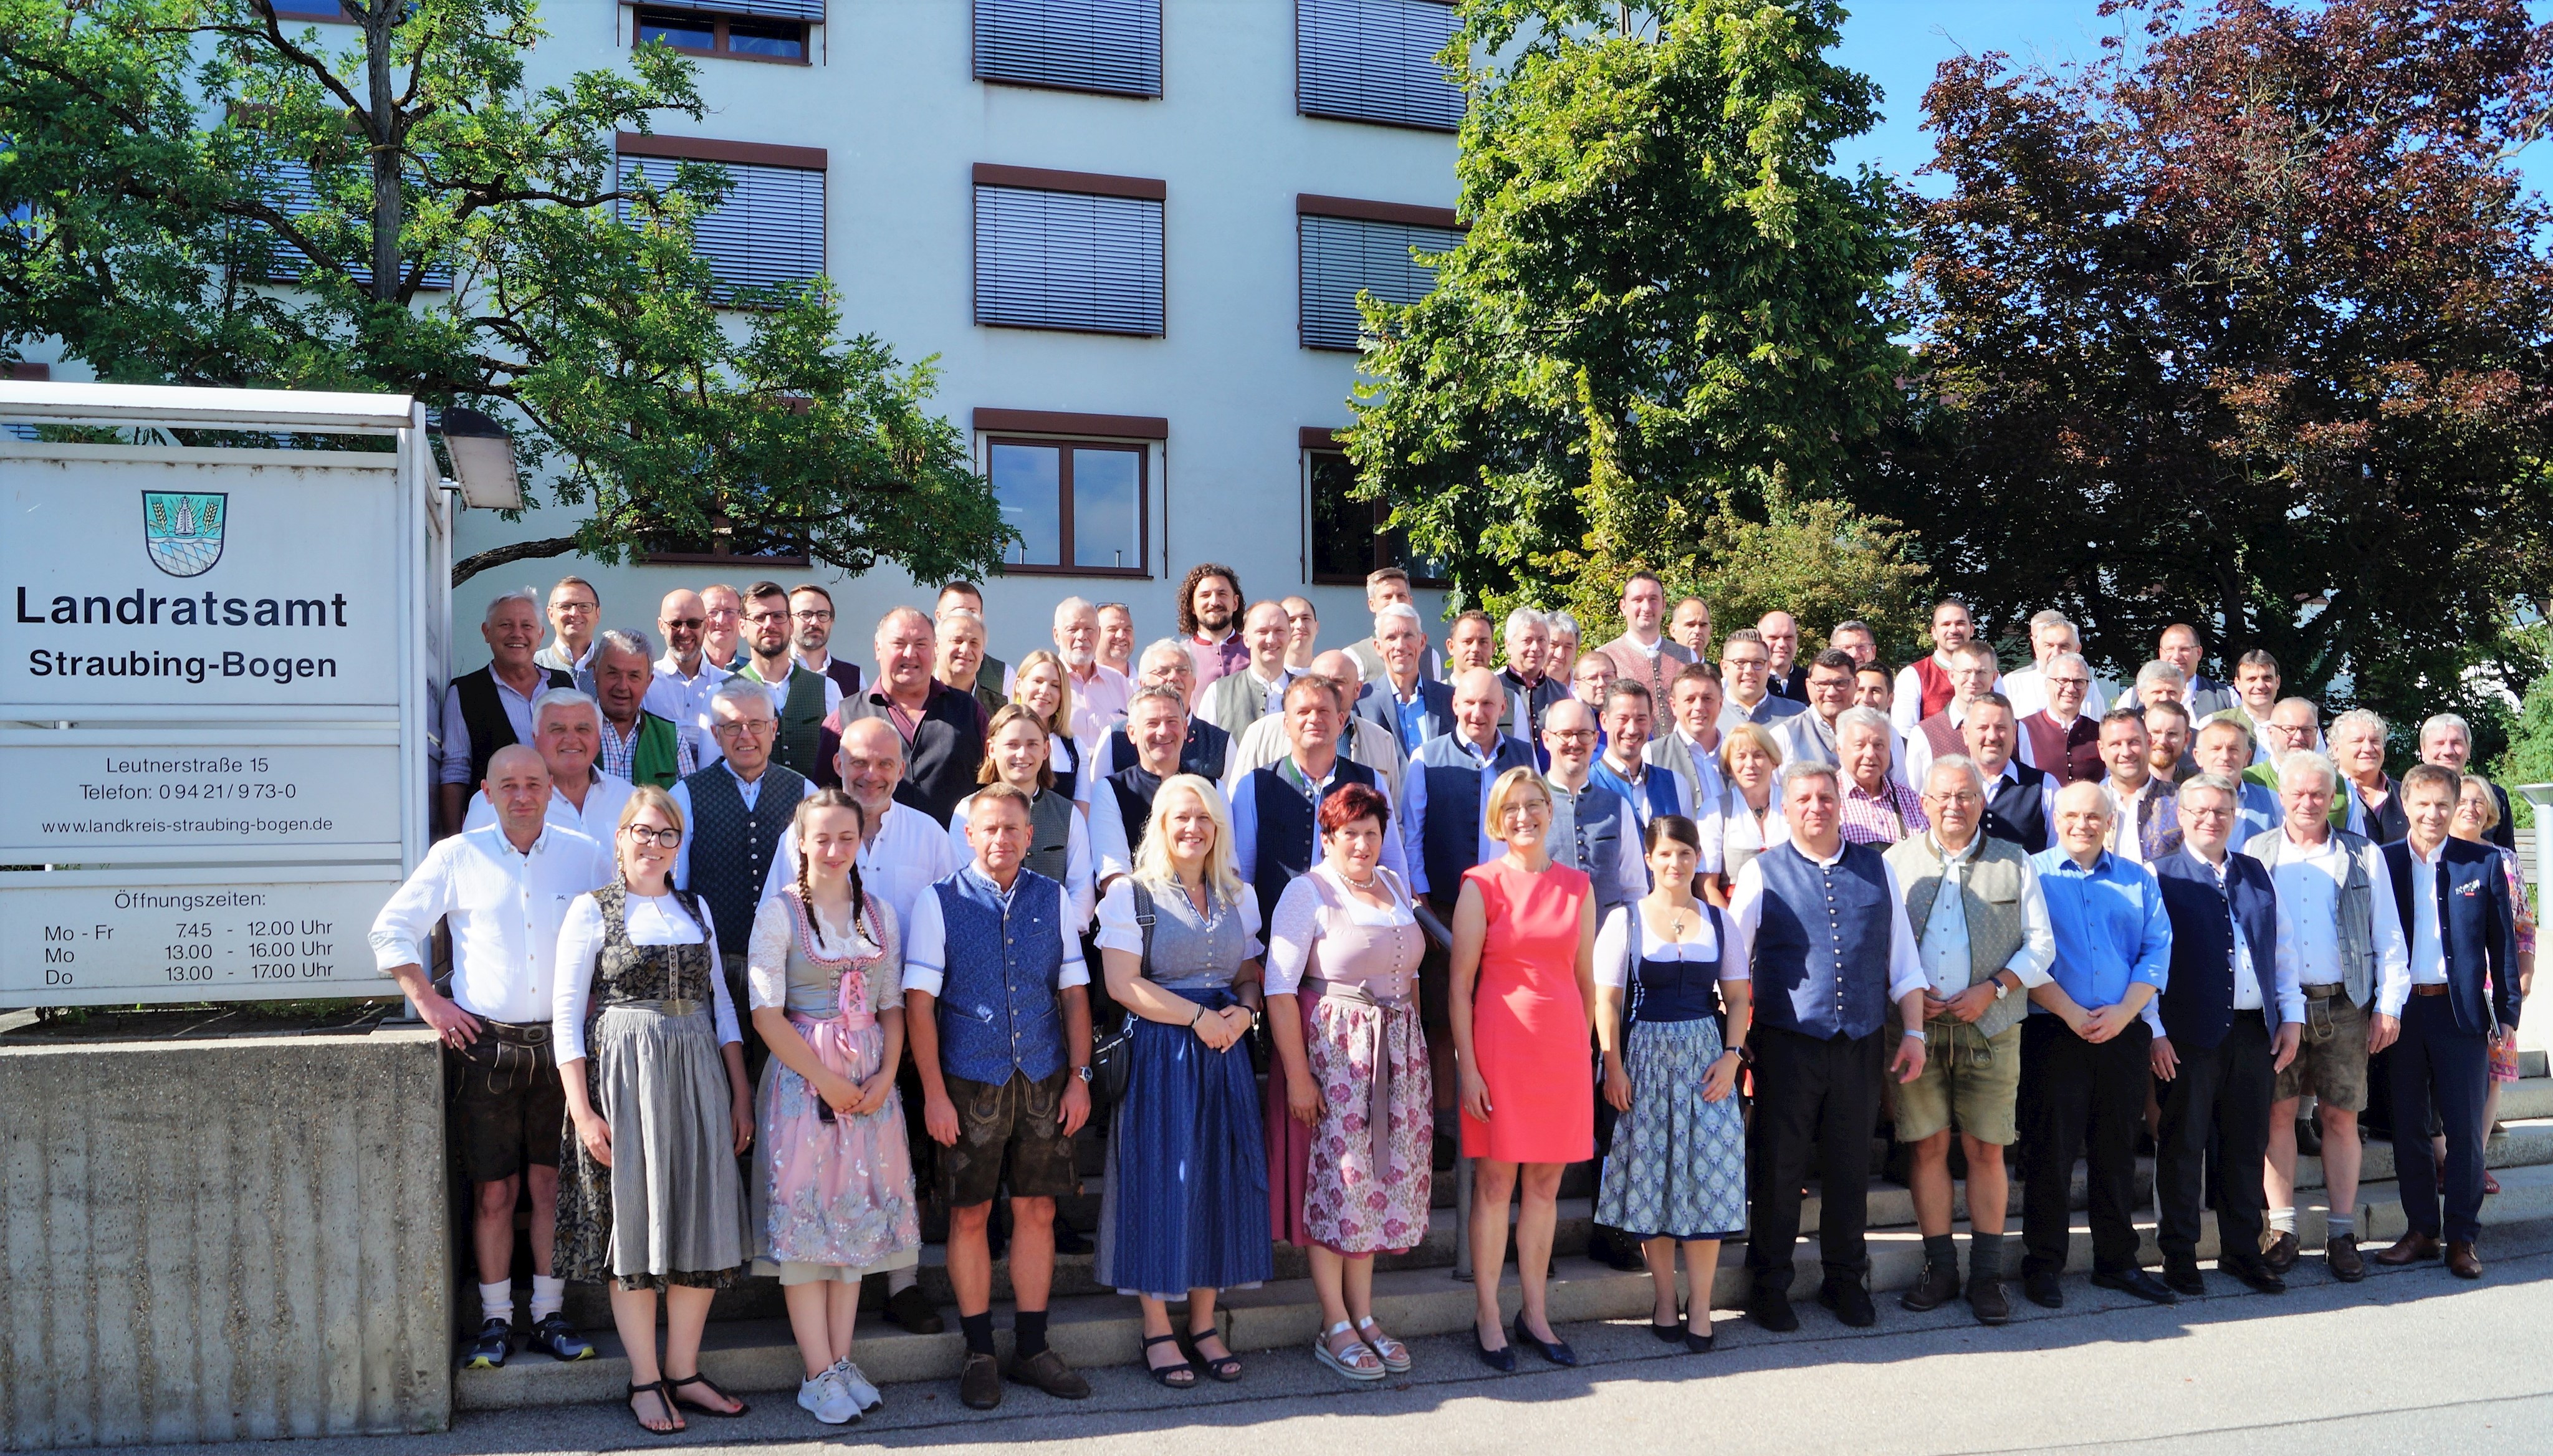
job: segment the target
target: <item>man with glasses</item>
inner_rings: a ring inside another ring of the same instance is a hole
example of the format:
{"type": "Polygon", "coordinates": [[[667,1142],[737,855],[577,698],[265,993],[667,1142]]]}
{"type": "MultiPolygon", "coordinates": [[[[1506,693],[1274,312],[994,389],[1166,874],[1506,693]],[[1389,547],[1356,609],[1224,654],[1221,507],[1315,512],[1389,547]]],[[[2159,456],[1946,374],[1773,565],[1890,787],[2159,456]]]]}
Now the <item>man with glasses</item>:
{"type": "MultiPolygon", "coordinates": [[[[1075,799],[1086,806],[1100,802],[1094,796],[1101,781],[1139,762],[1135,701],[1143,699],[1146,688],[1165,688],[1176,693],[1183,707],[1193,701],[1193,660],[1183,640],[1166,637],[1145,648],[1140,659],[1140,670],[1126,718],[1098,739],[1075,786],[1075,799]]],[[[1190,773],[1219,782],[1234,776],[1227,772],[1233,761],[1234,739],[1214,725],[1183,711],[1175,767],[1166,772],[1190,773]]]]}
{"type": "Polygon", "coordinates": [[[830,639],[835,619],[834,605],[828,588],[808,582],[790,590],[789,605],[793,628],[793,655],[800,666],[829,678],[835,691],[829,696],[828,714],[845,697],[854,697],[861,691],[862,677],[860,667],[830,652],[830,639]]]}
{"type": "MultiPolygon", "coordinates": [[[[712,699],[713,730],[723,754],[720,762],[691,774],[669,792],[691,833],[676,854],[675,886],[698,896],[709,906],[730,994],[743,1004],[745,961],[754,916],[762,901],[789,882],[782,852],[799,803],[816,789],[807,777],[775,761],[773,748],[780,724],[766,688],[740,676],[722,686],[712,699]]],[[[749,1024],[742,1032],[749,1078],[757,1085],[767,1048],[749,1024]]]]}
{"type": "Polygon", "coordinates": [[[2235,706],[2235,694],[2229,686],[2206,677],[2202,672],[2202,649],[2197,630],[2189,623],[2173,623],[2163,630],[2158,643],[2157,659],[2171,663],[2184,675],[2186,696],[2185,704],[2194,720],[2206,718],[2235,706]]]}
{"type": "Polygon", "coordinates": [[[1949,653],[1952,697],[1943,710],[1923,720],[1905,740],[1900,766],[1909,786],[1923,783],[1933,758],[1964,754],[1965,748],[1961,730],[1973,701],[1994,691],[2000,675],[1997,657],[1991,645],[1972,638],[1949,653]]]}
{"type": "Polygon", "coordinates": [[[580,577],[562,577],[549,594],[547,615],[553,637],[533,658],[543,668],[569,673],[578,691],[593,693],[591,658],[599,620],[599,596],[592,585],[580,577]]]}
{"type": "Polygon", "coordinates": [[[1786,762],[1811,759],[1832,763],[1839,762],[1834,723],[1851,706],[1854,669],[1849,653],[1830,647],[1808,666],[1804,697],[1809,711],[1791,716],[1776,728],[1786,762]]]}
{"type": "Polygon", "coordinates": [[[775,581],[753,583],[744,594],[750,660],[737,671],[736,678],[765,688],[779,721],[778,739],[771,752],[775,763],[811,780],[818,780],[831,751],[826,732],[830,717],[842,701],[840,688],[830,678],[797,665],[792,656],[793,619],[789,594],[775,581]]]}
{"type": "Polygon", "coordinates": [[[1855,618],[1837,623],[1830,634],[1828,647],[1844,652],[1854,661],[1855,670],[1876,664],[1878,656],[1878,645],[1875,630],[1865,621],[1855,618]]]}
{"type": "Polygon", "coordinates": [[[724,672],[733,673],[749,660],[742,641],[743,602],[741,595],[731,586],[720,583],[702,589],[701,596],[704,607],[703,651],[706,661],[724,672]]]}
{"type": "MultiPolygon", "coordinates": [[[[2078,628],[2061,611],[2046,610],[2034,614],[2030,620],[2033,665],[2005,675],[2003,691],[2021,718],[2046,709],[2050,701],[2046,673],[2055,656],[2061,653],[2081,653],[2078,628]]],[[[2104,695],[2098,684],[2090,685],[2080,711],[2096,719],[2107,710],[2104,695]]]]}
{"type": "Polygon", "coordinates": [[[1808,711],[1806,703],[1771,695],[1768,686],[1772,652],[1759,630],[1750,626],[1732,630],[1722,642],[1720,665],[1725,700],[1720,717],[1720,727],[1723,731],[1744,722],[1767,726],[1808,711]]]}
{"type": "Polygon", "coordinates": [[[2086,661],[2077,653],[2069,651],[2054,655],[2043,667],[2043,680],[2049,699],[2048,707],[2022,717],[2019,755],[2022,761],[2055,778],[2059,788],[2074,782],[2097,782],[2106,775],[2099,746],[2101,721],[2084,710],[2093,684],[2086,661]]]}
{"type": "MultiPolygon", "coordinates": [[[[2283,763],[2289,755],[2301,751],[2320,753],[2322,746],[2318,705],[2307,699],[2293,697],[2280,700],[2272,710],[2264,727],[2266,752],[2246,771],[2246,777],[2278,792],[2283,763]]],[[[2345,799],[2334,805],[2334,825],[2346,826],[2347,807],[2345,799]]]]}
{"type": "Polygon", "coordinates": [[[732,673],[709,661],[704,647],[707,613],[703,595],[683,588],[667,594],[661,603],[657,626],[668,650],[654,664],[653,677],[642,705],[646,711],[679,725],[691,743],[699,766],[714,762],[719,752],[711,732],[710,698],[732,673]]]}

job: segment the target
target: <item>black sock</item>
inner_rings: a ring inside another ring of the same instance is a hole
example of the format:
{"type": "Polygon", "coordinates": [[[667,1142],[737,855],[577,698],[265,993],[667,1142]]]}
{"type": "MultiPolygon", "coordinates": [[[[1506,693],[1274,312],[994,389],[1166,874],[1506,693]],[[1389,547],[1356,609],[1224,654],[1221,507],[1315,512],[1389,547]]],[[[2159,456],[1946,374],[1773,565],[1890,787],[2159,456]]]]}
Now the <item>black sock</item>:
{"type": "Polygon", "coordinates": [[[1956,1265],[1954,1237],[1947,1233],[1938,1236],[1923,1236],[1922,1243],[1926,1267],[1955,1272],[1956,1265]]]}
{"type": "Polygon", "coordinates": [[[1994,1235],[1972,1234],[1970,1269],[1972,1279],[1999,1280],[2002,1275],[2005,1238],[1999,1233],[1994,1235]]]}
{"type": "Polygon", "coordinates": [[[960,1313],[960,1322],[967,1350],[971,1354],[992,1355],[994,1351],[992,1317],[989,1310],[973,1314],[960,1313]]]}
{"type": "Polygon", "coordinates": [[[1015,1358],[1023,1361],[1047,1350],[1048,1310],[1019,1309],[1015,1317],[1015,1358]]]}

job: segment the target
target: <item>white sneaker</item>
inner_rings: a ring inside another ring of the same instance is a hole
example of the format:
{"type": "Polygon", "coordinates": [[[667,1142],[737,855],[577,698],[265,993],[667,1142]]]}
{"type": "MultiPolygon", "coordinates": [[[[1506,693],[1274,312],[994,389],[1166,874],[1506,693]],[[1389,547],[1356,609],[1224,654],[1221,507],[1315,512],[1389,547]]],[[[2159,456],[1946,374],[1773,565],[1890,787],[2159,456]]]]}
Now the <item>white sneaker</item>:
{"type": "Polygon", "coordinates": [[[852,1422],[858,1418],[859,1408],[856,1399],[840,1382],[835,1370],[831,1369],[801,1384],[797,1402],[823,1424],[837,1425],[852,1422]]]}
{"type": "Polygon", "coordinates": [[[836,1363],[830,1371],[852,1397],[860,1410],[865,1411],[879,1407],[883,1404],[882,1394],[864,1375],[856,1365],[845,1359],[836,1363]]]}

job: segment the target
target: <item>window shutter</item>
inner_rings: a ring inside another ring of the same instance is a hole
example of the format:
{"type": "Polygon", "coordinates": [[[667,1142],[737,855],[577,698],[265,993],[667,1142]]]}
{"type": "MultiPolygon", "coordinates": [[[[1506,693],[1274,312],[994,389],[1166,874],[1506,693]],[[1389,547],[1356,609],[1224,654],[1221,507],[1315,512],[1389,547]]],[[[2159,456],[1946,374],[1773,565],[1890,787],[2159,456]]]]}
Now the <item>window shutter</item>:
{"type": "Polygon", "coordinates": [[[1361,319],[1356,300],[1361,289],[1392,303],[1412,303],[1423,297],[1432,285],[1434,274],[1409,256],[1412,249],[1427,253],[1449,253],[1464,237],[1458,230],[1303,214],[1299,219],[1300,339],[1302,347],[1353,350],[1359,346],[1361,319]]]}
{"type": "Polygon", "coordinates": [[[1298,111],[1305,114],[1450,131],[1458,129],[1464,115],[1464,96],[1433,57],[1450,42],[1456,25],[1453,6],[1424,0],[1297,0],[1298,42],[1298,111]]]}
{"type": "Polygon", "coordinates": [[[980,184],[975,188],[975,320],[980,324],[1153,335],[1164,334],[1164,203],[1158,200],[980,184]]]}
{"type": "MultiPolygon", "coordinates": [[[[818,169],[721,162],[731,185],[721,205],[697,218],[695,244],[698,254],[709,261],[725,297],[742,288],[801,283],[824,275],[824,172],[818,169]]],[[[633,185],[642,178],[660,188],[672,184],[680,165],[671,159],[622,157],[620,163],[623,185],[633,185]]]]}
{"type": "MultiPolygon", "coordinates": [[[[321,210],[322,202],[308,163],[281,159],[268,166],[262,190],[269,204],[291,219],[321,210]]],[[[288,283],[300,280],[305,268],[298,250],[278,238],[268,281],[288,283]]],[[[418,285],[424,289],[447,290],[452,286],[452,274],[449,266],[433,266],[424,271],[418,285]]],[[[349,260],[349,276],[362,282],[370,283],[369,256],[362,260],[349,260]]],[[[359,225],[368,221],[368,214],[351,219],[359,225]]]]}
{"type": "Polygon", "coordinates": [[[766,19],[799,21],[811,24],[824,24],[826,19],[826,0],[669,0],[668,8],[722,15],[766,19]]]}
{"type": "Polygon", "coordinates": [[[1043,85],[1148,97],[1161,95],[1161,0],[975,0],[973,12],[974,74],[980,79],[1043,85]]]}

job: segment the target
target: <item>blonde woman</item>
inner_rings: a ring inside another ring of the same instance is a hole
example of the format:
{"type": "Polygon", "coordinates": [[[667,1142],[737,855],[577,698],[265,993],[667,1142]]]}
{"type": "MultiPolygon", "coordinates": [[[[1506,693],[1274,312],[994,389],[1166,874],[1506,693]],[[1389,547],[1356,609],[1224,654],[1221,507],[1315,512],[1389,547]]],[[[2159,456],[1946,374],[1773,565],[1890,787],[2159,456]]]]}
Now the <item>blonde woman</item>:
{"type": "Polygon", "coordinates": [[[624,805],[613,840],[619,880],[574,900],[559,935],[552,1029],[569,1114],[562,1151],[555,1267],[564,1280],[610,1285],[610,1306],[630,1364],[629,1401],[641,1427],[660,1434],[686,1428],[680,1406],[721,1417],[741,1416],[748,1408],[699,1373],[699,1348],[714,1292],[738,1281],[748,1252],[745,1199],[735,1164],[755,1135],[740,1039],[706,905],[671,886],[670,876],[685,831],[683,815],[663,788],[642,784],[624,805]],[[658,1358],[655,1308],[660,1290],[667,1306],[662,1362],[658,1358]]]}
{"type": "Polygon", "coordinates": [[[1715,907],[1726,909],[1725,886],[1733,883],[1740,868],[1764,849],[1787,840],[1787,826],[1782,816],[1778,786],[1782,752],[1775,734],[1766,727],[1749,723],[1725,729],[1719,751],[1722,783],[1719,820],[1722,837],[1723,874],[1711,899],[1715,907]]]}
{"type": "MultiPolygon", "coordinates": [[[[1042,716],[1026,705],[1013,702],[994,713],[988,729],[986,753],[977,771],[978,784],[1005,783],[1029,797],[1032,838],[1021,864],[1064,886],[1071,934],[1081,936],[1090,922],[1096,896],[1088,828],[1083,816],[1076,814],[1068,793],[1055,784],[1051,767],[1052,736],[1042,716]]],[[[966,834],[972,795],[957,803],[950,818],[949,837],[959,862],[973,857],[966,834]]]]}
{"type": "Polygon", "coordinates": [[[798,1402],[824,1424],[846,1424],[883,1398],[850,1359],[862,1278],[916,1265],[920,1241],[913,1173],[895,1072],[904,1043],[900,929],[891,905],[866,893],[856,861],[865,833],[865,814],[842,789],[826,788],[800,802],[790,834],[798,852],[796,881],[758,907],[745,963],[752,1020],[770,1051],[758,1098],[760,1159],[751,1207],[758,1276],[777,1277],[806,1372],[798,1402]]]}
{"type": "Polygon", "coordinates": [[[1503,854],[1464,872],[1452,928],[1450,996],[1460,1094],[1463,1153],[1476,1161],[1470,1231],[1477,1278],[1477,1348],[1484,1362],[1501,1373],[1515,1369],[1515,1354],[1501,1326],[1498,1289],[1508,1236],[1508,1198],[1522,1186],[1515,1236],[1522,1303],[1511,1333],[1554,1364],[1576,1365],[1576,1353],[1551,1330],[1545,1298],[1561,1176],[1567,1165],[1593,1157],[1594,1095],[1588,1053],[1596,1001],[1594,979],[1595,903],[1588,874],[1552,862],[1546,847],[1553,804],[1538,771],[1527,765],[1501,774],[1490,792],[1485,816],[1488,835],[1503,843],[1503,854]]]}
{"type": "MultiPolygon", "coordinates": [[[[2492,844],[2498,850],[2515,910],[2515,971],[2517,995],[2521,1002],[2530,993],[2535,954],[2536,917],[2525,895],[2515,851],[2497,844],[2491,838],[2501,822],[2497,797],[2489,780],[2479,774],[2465,773],[2461,779],[2459,799],[2451,820],[2450,836],[2467,841],[2492,844]]],[[[2497,1124],[2501,1087],[2520,1078],[2522,1069],[2515,1028],[2507,1026],[2492,1041],[2489,1056],[2489,1084],[2482,1112],[2487,1138],[2497,1124]]],[[[2487,1168],[2484,1176],[2486,1195],[2501,1191],[2495,1176],[2487,1168]]],[[[2433,1155],[2442,1162],[2446,1154],[2443,1132],[2433,1137],[2433,1155]]]]}
{"type": "Polygon", "coordinates": [[[1230,824],[1222,795],[1202,777],[1180,773],[1160,788],[1131,876],[1115,884],[1099,908],[1098,944],[1110,992],[1135,1020],[1129,1084],[1111,1125],[1095,1277],[1141,1300],[1146,1364],[1156,1380],[1172,1389],[1194,1389],[1198,1370],[1183,1357],[1166,1305],[1185,1298],[1187,1343],[1216,1381],[1238,1381],[1242,1365],[1220,1341],[1213,1312],[1219,1290],[1256,1286],[1273,1277],[1267,1169],[1254,1067],[1244,1041],[1262,1008],[1261,926],[1257,899],[1235,873],[1230,824]]]}
{"type": "Polygon", "coordinates": [[[1036,710],[1050,729],[1050,766],[1054,788],[1068,800],[1076,799],[1080,773],[1088,755],[1085,747],[1070,734],[1075,709],[1070,679],[1060,658],[1054,650],[1041,648],[1028,653],[1016,667],[1012,688],[1012,702],[1036,710]]]}

